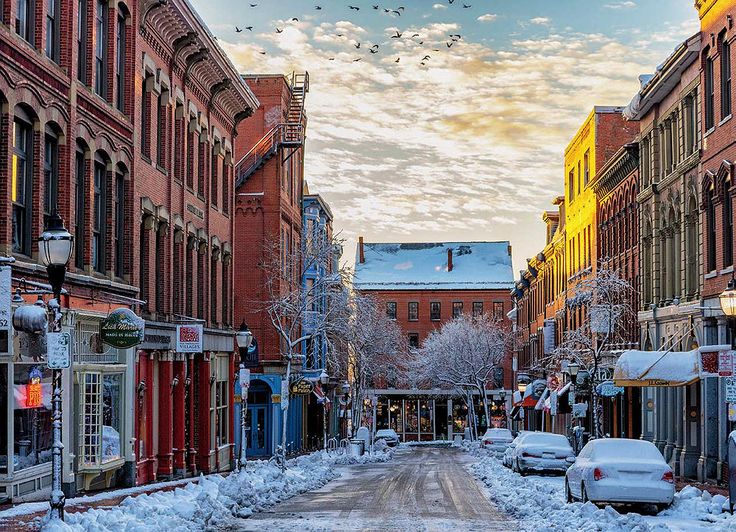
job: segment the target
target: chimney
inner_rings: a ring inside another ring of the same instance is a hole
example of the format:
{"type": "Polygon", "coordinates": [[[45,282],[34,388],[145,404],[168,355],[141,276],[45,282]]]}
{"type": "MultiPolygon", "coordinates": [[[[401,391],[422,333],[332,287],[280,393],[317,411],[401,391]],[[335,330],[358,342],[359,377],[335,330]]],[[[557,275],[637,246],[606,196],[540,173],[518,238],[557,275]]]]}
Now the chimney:
{"type": "Polygon", "coordinates": [[[363,236],[359,236],[359,263],[363,264],[364,262],[365,264],[364,244],[364,240],[363,236]]]}
{"type": "Polygon", "coordinates": [[[447,251],[447,271],[449,272],[453,271],[453,252],[452,248],[448,248],[447,251]]]}

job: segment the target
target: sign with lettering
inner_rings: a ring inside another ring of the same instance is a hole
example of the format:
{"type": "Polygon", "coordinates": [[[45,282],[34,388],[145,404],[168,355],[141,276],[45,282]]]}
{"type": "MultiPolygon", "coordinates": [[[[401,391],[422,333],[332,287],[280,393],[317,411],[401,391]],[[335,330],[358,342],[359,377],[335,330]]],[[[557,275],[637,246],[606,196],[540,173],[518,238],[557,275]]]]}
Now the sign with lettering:
{"type": "Polygon", "coordinates": [[[727,350],[729,351],[718,351],[718,375],[724,377],[728,377],[733,376],[733,368],[734,362],[733,351],[727,350]]]}
{"type": "Polygon", "coordinates": [[[65,369],[71,367],[71,347],[72,341],[70,332],[52,332],[47,334],[47,350],[48,348],[47,365],[49,369],[65,369]]]}
{"type": "Polygon", "coordinates": [[[0,266],[0,331],[10,331],[12,319],[11,309],[12,289],[11,268],[7,266],[0,266]]]}
{"type": "Polygon", "coordinates": [[[728,403],[736,403],[736,377],[724,377],[725,391],[725,401],[728,403]]]}
{"type": "Polygon", "coordinates": [[[290,393],[294,395],[307,395],[311,394],[314,389],[314,384],[310,381],[306,379],[301,379],[291,383],[290,388],[290,393]]]}
{"type": "Polygon", "coordinates": [[[187,211],[194,215],[195,216],[200,219],[204,219],[204,213],[201,209],[194,205],[190,203],[187,203],[187,211]]]}
{"type": "Polygon", "coordinates": [[[203,324],[192,324],[190,325],[177,325],[176,351],[180,353],[199,353],[203,351],[203,324]]]}
{"type": "Polygon", "coordinates": [[[106,344],[119,349],[127,349],[138,345],[143,342],[145,335],[145,322],[131,310],[126,308],[120,308],[111,312],[106,319],[100,322],[99,333],[101,341],[106,344]]]}

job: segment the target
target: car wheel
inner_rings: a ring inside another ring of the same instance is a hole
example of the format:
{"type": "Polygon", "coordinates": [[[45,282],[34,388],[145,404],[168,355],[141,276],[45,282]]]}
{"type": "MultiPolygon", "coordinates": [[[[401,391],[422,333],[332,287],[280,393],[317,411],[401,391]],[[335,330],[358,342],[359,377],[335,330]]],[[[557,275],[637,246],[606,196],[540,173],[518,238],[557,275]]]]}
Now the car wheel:
{"type": "Polygon", "coordinates": [[[526,476],[526,472],[521,466],[518,459],[517,458],[516,468],[518,473],[522,476],[526,476]]]}
{"type": "Polygon", "coordinates": [[[659,513],[669,508],[670,504],[664,503],[660,503],[655,505],[657,513],[659,513]]]}
{"type": "Polygon", "coordinates": [[[564,484],[566,502],[569,504],[574,502],[574,499],[569,486],[569,484],[566,479],[565,482],[565,486],[564,484]]]}

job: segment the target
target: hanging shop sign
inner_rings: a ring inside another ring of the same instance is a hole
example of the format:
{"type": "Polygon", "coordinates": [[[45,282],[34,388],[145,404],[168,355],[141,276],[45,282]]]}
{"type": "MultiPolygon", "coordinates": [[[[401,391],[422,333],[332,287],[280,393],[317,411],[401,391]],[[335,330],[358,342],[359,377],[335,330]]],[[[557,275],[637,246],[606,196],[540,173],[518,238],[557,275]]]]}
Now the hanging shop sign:
{"type": "Polygon", "coordinates": [[[47,334],[47,348],[48,352],[47,359],[47,366],[51,369],[66,369],[71,367],[71,346],[72,342],[70,332],[53,332],[47,334]]]}
{"type": "Polygon", "coordinates": [[[113,311],[99,324],[99,335],[102,342],[115,348],[121,349],[125,349],[137,346],[143,342],[145,338],[145,322],[132,311],[126,308],[121,308],[113,311]]]}
{"type": "Polygon", "coordinates": [[[11,335],[12,309],[11,310],[12,288],[11,268],[7,266],[0,266],[0,352],[9,354],[11,345],[9,340],[11,335]]]}
{"type": "Polygon", "coordinates": [[[725,391],[725,401],[728,403],[736,403],[736,377],[724,377],[725,391]]]}
{"type": "Polygon", "coordinates": [[[203,324],[191,324],[189,325],[177,325],[176,347],[176,351],[180,353],[199,353],[203,351],[203,324]]]}
{"type": "Polygon", "coordinates": [[[598,395],[605,397],[613,397],[620,394],[624,394],[624,388],[614,385],[613,381],[608,380],[599,384],[596,388],[598,395]]]}
{"type": "Polygon", "coordinates": [[[586,403],[577,403],[573,405],[572,413],[574,418],[585,418],[587,414],[588,404],[586,403]]]}
{"type": "Polygon", "coordinates": [[[301,379],[291,383],[290,388],[290,393],[294,395],[308,395],[312,393],[314,389],[314,384],[310,381],[306,379],[301,379]]]}
{"type": "Polygon", "coordinates": [[[722,377],[729,377],[734,375],[734,351],[728,350],[718,351],[718,375],[722,377]]]}

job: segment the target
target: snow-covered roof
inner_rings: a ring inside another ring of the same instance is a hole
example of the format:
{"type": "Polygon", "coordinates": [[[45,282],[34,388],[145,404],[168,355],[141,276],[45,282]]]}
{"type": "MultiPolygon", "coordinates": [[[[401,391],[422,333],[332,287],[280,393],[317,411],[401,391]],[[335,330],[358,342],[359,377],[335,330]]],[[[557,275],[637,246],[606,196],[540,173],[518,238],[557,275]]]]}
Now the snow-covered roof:
{"type": "Polygon", "coordinates": [[[701,375],[701,365],[699,351],[695,350],[686,352],[643,351],[635,350],[625,351],[618,359],[614,371],[614,384],[618,386],[682,386],[697,381],[701,375]]]}
{"type": "Polygon", "coordinates": [[[366,290],[428,290],[510,289],[514,286],[512,268],[511,249],[508,241],[494,242],[395,243],[364,243],[364,262],[360,262],[360,242],[356,249],[355,280],[356,288],[366,290]],[[448,250],[452,251],[452,270],[448,271],[448,250]]]}

